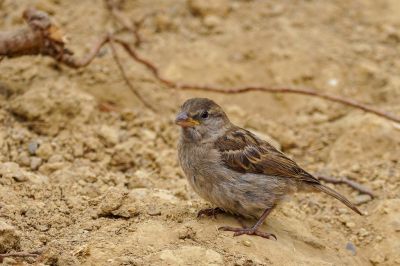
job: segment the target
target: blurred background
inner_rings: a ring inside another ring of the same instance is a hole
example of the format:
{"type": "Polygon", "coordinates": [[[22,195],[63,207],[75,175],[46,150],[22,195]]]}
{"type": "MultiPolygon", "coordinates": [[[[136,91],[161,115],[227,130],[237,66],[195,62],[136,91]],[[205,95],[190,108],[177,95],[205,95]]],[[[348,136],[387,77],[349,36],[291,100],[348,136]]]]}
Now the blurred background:
{"type": "MultiPolygon", "coordinates": [[[[117,52],[133,86],[158,112],[152,112],[141,103],[128,87],[115,62],[109,47],[105,46],[89,66],[76,70],[59,64],[52,58],[32,56],[0,60],[0,221],[0,253],[41,249],[41,263],[57,265],[389,265],[400,264],[399,236],[400,232],[400,125],[343,105],[305,96],[254,92],[232,95],[195,91],[171,90],[154,78],[151,72],[133,60],[118,46],[117,52]],[[278,242],[247,236],[233,237],[230,233],[217,231],[218,225],[235,224],[233,217],[221,216],[216,219],[196,219],[197,210],[209,206],[189,188],[177,162],[176,146],[179,130],[172,122],[180,105],[189,97],[208,97],[220,104],[234,123],[271,139],[308,171],[338,177],[347,177],[371,188],[377,196],[373,199],[339,184],[335,188],[357,203],[366,216],[359,218],[336,201],[324,195],[296,195],[273,213],[262,228],[277,235],[278,242]]],[[[360,101],[400,115],[400,15],[400,1],[343,1],[185,0],[136,0],[119,2],[120,11],[132,21],[143,21],[139,30],[142,40],[136,51],[159,68],[161,75],[176,82],[225,88],[251,86],[308,88],[360,101]]],[[[110,13],[104,1],[0,0],[0,31],[12,30],[24,25],[21,14],[29,5],[45,11],[63,31],[68,41],[67,46],[79,57],[85,55],[99,37],[110,31],[134,43],[133,36],[122,29],[110,13]]],[[[22,259],[8,257],[6,263],[14,264],[22,259]]],[[[25,263],[35,263],[36,258],[24,258],[25,263]]]]}

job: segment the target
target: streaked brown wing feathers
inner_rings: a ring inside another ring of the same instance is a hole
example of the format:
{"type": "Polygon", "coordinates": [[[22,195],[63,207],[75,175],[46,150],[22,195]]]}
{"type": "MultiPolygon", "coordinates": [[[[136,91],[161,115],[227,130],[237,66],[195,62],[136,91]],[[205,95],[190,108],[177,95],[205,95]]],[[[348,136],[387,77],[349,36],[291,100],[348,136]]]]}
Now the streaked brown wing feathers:
{"type": "Polygon", "coordinates": [[[215,144],[215,148],[220,152],[222,161],[224,162],[225,166],[233,170],[243,173],[265,174],[266,175],[293,178],[307,182],[315,183],[319,183],[319,181],[299,167],[295,162],[276,149],[271,145],[265,141],[261,140],[249,131],[236,127],[228,131],[224,136],[219,138],[215,144]]]}

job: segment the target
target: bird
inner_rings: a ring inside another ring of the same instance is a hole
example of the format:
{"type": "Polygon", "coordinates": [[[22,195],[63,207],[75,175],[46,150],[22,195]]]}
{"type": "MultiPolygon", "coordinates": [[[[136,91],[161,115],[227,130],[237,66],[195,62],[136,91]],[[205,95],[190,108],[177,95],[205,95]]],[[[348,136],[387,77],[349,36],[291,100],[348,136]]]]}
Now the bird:
{"type": "Polygon", "coordinates": [[[315,177],[303,169],[293,160],[264,140],[247,130],[233,124],[221,107],[212,100],[207,98],[192,98],[185,101],[176,117],[175,122],[181,129],[178,145],[178,156],[180,165],[191,187],[200,197],[216,206],[212,208],[203,209],[198,212],[198,217],[205,215],[210,216],[225,212],[239,217],[256,219],[257,221],[253,226],[248,227],[240,220],[242,227],[221,226],[218,230],[234,232],[234,236],[245,235],[253,235],[278,240],[273,233],[264,232],[259,229],[273,209],[288,195],[297,191],[314,192],[323,192],[335,198],[358,214],[362,215],[359,209],[343,196],[331,188],[323,184],[315,177]]]}

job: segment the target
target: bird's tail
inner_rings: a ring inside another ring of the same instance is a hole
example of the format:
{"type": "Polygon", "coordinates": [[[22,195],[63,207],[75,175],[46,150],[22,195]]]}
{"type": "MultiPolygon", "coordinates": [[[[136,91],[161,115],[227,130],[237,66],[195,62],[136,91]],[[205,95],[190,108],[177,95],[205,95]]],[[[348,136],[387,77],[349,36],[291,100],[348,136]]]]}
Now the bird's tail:
{"type": "Polygon", "coordinates": [[[339,200],[340,201],[355,212],[359,214],[359,215],[363,215],[357,207],[347,199],[343,196],[334,190],[322,184],[318,184],[313,186],[320,191],[324,192],[329,195],[339,200]]]}

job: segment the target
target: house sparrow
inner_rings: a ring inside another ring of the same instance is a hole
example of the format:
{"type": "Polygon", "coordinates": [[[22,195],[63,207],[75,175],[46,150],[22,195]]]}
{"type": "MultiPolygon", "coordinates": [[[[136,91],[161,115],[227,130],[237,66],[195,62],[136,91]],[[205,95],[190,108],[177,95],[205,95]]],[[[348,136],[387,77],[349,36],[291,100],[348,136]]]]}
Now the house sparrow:
{"type": "Polygon", "coordinates": [[[199,196],[217,206],[219,208],[201,210],[198,215],[215,215],[220,212],[226,212],[245,217],[250,217],[258,219],[255,226],[238,228],[225,226],[218,229],[235,232],[235,236],[244,234],[261,236],[267,238],[276,238],[274,234],[258,231],[259,227],[277,204],[288,194],[297,191],[322,191],[334,197],[359,214],[363,215],[351,202],[334,190],[321,184],[319,180],[301,168],[292,160],[269,144],[249,131],[232,124],[221,107],[211,100],[204,98],[194,98],[188,100],[183,104],[175,122],[181,127],[181,134],[178,146],[180,164],[191,186],[199,196]]]}

